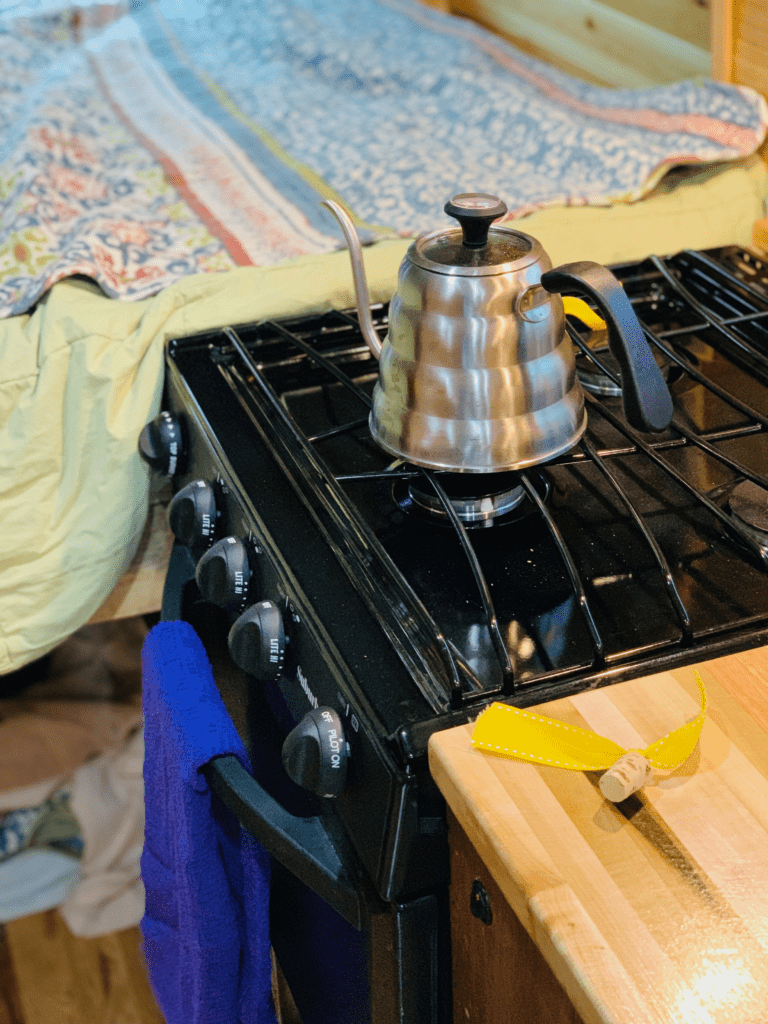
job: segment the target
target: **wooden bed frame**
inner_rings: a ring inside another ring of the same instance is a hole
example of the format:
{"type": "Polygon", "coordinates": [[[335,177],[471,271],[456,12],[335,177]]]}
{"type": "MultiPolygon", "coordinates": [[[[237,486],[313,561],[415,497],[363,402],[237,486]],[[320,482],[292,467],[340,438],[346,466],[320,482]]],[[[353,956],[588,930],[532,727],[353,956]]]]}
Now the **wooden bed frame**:
{"type": "MultiPolygon", "coordinates": [[[[668,82],[698,75],[752,87],[768,97],[768,3],[764,0],[554,0],[542,5],[539,0],[422,0],[427,5],[477,21],[530,53],[569,73],[606,85],[633,87],[668,82]]],[[[165,521],[169,489],[153,490],[146,527],[134,561],[90,622],[154,613],[160,610],[162,590],[173,539],[165,521]]],[[[768,219],[756,222],[753,238],[756,246],[768,251],[768,219]]],[[[761,152],[768,163],[768,143],[761,152]]]]}

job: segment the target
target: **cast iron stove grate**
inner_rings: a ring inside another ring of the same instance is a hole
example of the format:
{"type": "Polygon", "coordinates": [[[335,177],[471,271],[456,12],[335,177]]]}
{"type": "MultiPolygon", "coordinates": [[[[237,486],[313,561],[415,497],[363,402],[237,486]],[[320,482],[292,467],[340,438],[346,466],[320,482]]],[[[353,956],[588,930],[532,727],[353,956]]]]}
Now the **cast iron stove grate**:
{"type": "MultiPolygon", "coordinates": [[[[474,706],[500,696],[525,704],[764,642],[768,637],[768,476],[768,268],[750,252],[730,248],[647,260],[614,268],[631,300],[658,360],[667,371],[676,411],[670,429],[662,435],[642,435],[625,424],[615,369],[599,355],[599,341],[577,322],[567,323],[585,382],[601,377],[603,384],[587,395],[589,428],[577,446],[561,457],[493,485],[521,488],[524,500],[477,530],[461,520],[449,495],[451,476],[394,461],[371,440],[366,426],[377,369],[350,313],[338,312],[211,332],[205,339],[215,362],[412,673],[436,713],[474,706]],[[429,515],[409,494],[430,495],[438,515],[429,515]]],[[[387,306],[373,308],[376,329],[383,338],[387,325],[387,306]]]]}

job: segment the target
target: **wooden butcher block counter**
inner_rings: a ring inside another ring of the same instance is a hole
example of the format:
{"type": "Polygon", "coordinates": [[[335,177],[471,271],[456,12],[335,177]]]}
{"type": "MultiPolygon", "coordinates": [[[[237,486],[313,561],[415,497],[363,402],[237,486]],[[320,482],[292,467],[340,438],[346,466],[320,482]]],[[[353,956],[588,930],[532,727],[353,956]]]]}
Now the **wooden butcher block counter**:
{"type": "MultiPolygon", "coordinates": [[[[449,805],[452,860],[451,885],[455,1022],[476,1024],[768,1024],[768,647],[698,664],[709,698],[709,713],[693,755],[675,772],[657,772],[644,790],[617,805],[605,802],[598,787],[600,773],[571,771],[494,757],[471,747],[472,725],[437,733],[430,741],[430,768],[449,805]]],[[[594,690],[539,706],[540,713],[601,733],[626,748],[642,748],[698,714],[701,700],[690,667],[594,690]]]]}

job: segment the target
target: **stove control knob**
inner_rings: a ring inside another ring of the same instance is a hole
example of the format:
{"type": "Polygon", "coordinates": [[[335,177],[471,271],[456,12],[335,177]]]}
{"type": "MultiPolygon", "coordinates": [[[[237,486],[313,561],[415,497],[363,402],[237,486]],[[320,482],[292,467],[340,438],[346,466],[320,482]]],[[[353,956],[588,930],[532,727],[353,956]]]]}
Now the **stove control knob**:
{"type": "Polygon", "coordinates": [[[236,613],[242,611],[248,599],[248,589],[252,574],[247,551],[243,542],[230,535],[219,541],[204,554],[197,565],[196,580],[201,593],[206,600],[228,611],[236,613]]]}
{"type": "Polygon", "coordinates": [[[283,765],[289,777],[297,784],[319,796],[328,797],[338,796],[343,790],[346,778],[348,751],[348,745],[344,737],[343,726],[337,713],[331,707],[321,706],[307,713],[284,741],[282,749],[283,765]]]}
{"type": "Polygon", "coordinates": [[[246,609],[235,622],[230,631],[228,641],[230,653],[234,662],[244,671],[265,682],[277,679],[283,671],[285,648],[285,635],[282,616],[278,607],[273,601],[262,601],[246,609]]]}
{"type": "Polygon", "coordinates": [[[169,477],[173,476],[183,468],[182,464],[186,453],[180,419],[165,410],[144,427],[139,438],[138,447],[141,458],[153,469],[169,477]]]}
{"type": "Polygon", "coordinates": [[[188,484],[174,496],[169,506],[168,519],[170,527],[174,535],[181,543],[190,548],[209,547],[213,542],[217,515],[215,494],[212,486],[203,480],[197,480],[188,484]]]}

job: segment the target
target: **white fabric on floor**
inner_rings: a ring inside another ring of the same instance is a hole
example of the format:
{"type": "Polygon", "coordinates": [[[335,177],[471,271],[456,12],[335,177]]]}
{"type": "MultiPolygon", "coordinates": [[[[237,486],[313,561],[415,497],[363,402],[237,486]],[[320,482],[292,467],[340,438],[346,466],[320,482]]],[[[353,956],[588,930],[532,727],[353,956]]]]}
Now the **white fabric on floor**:
{"type": "Polygon", "coordinates": [[[0,812],[38,806],[65,784],[70,794],[70,806],[80,826],[84,845],[81,861],[49,850],[26,850],[0,864],[0,920],[8,920],[58,906],[72,934],[91,937],[137,925],[144,912],[144,894],[139,865],[144,833],[143,740],[141,705],[141,649],[147,628],[142,619],[85,626],[54,651],[40,678],[16,697],[0,700],[0,812]]]}

